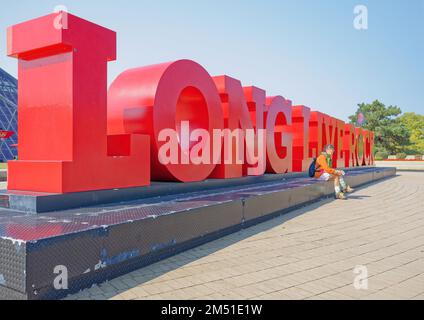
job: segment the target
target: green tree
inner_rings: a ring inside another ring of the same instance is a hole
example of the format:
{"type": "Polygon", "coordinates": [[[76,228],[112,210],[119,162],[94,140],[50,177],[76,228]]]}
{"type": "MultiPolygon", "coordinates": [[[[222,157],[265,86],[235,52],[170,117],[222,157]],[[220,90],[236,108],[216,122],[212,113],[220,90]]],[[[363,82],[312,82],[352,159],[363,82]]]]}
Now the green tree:
{"type": "Polygon", "coordinates": [[[404,113],[400,118],[401,123],[403,123],[405,127],[411,132],[410,139],[410,145],[406,148],[405,152],[411,154],[424,155],[424,115],[420,115],[415,113],[404,113]]]}
{"type": "Polygon", "coordinates": [[[410,133],[407,127],[400,121],[399,116],[402,113],[400,108],[396,106],[386,106],[378,100],[376,100],[370,104],[362,103],[358,105],[358,109],[355,114],[349,117],[350,121],[356,125],[372,131],[375,133],[375,151],[386,151],[392,155],[405,150],[405,146],[409,146],[410,133]],[[360,115],[363,115],[364,123],[358,123],[360,119],[360,115]]]}

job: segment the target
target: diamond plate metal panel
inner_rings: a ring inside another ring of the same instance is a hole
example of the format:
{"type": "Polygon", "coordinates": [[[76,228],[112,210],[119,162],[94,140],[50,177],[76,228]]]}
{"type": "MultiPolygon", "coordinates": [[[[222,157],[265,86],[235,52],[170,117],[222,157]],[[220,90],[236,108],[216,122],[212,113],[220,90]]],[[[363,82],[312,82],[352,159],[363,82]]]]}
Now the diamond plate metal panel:
{"type": "MultiPolygon", "coordinates": [[[[276,214],[333,192],[331,183],[320,182],[313,179],[294,178],[285,180],[239,187],[226,188],[139,200],[130,202],[48,213],[40,215],[27,215],[7,209],[0,210],[0,284],[0,298],[13,297],[17,298],[40,299],[60,298],[68,293],[99,283],[161,259],[271,217],[276,214]],[[70,286],[69,291],[58,291],[53,288],[53,282],[56,276],[53,269],[58,265],[67,266],[70,286]]],[[[347,177],[354,183],[367,183],[372,179],[383,178],[396,172],[392,170],[367,169],[359,172],[349,171],[347,177]]]]}
{"type": "Polygon", "coordinates": [[[20,241],[12,239],[6,239],[2,238],[0,241],[0,286],[24,293],[26,289],[25,278],[26,260],[26,244],[20,241]]]}

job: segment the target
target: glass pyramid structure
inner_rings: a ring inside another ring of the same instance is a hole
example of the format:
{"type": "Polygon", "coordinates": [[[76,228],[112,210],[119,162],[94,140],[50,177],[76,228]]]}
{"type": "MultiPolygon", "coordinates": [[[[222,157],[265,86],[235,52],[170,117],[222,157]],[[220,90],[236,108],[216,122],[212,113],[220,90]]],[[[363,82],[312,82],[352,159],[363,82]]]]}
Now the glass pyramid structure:
{"type": "Polygon", "coordinates": [[[12,131],[16,133],[7,139],[0,139],[0,162],[5,162],[12,159],[17,156],[17,150],[16,146],[17,142],[17,87],[18,83],[16,79],[0,68],[0,130],[12,131]]]}

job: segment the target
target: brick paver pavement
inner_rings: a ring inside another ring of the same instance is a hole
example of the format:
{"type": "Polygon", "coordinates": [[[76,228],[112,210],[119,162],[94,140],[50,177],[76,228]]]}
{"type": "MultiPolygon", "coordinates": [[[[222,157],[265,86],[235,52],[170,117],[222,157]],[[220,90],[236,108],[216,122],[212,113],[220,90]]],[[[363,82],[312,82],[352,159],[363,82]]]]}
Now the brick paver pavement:
{"type": "Polygon", "coordinates": [[[403,299],[424,299],[424,172],[404,172],[393,178],[357,190],[348,201],[335,201],[327,199],[188,251],[68,297],[68,299],[403,299]],[[367,281],[354,280],[365,275],[364,270],[368,273],[368,289],[364,289],[367,281]],[[362,289],[355,289],[354,283],[359,283],[362,289]]]}

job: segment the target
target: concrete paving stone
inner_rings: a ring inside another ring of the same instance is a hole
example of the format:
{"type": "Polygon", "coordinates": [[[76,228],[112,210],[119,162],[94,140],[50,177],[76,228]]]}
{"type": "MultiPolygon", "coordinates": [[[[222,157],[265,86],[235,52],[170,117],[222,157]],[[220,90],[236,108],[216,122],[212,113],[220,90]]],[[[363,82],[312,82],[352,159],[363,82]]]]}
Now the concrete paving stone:
{"type": "Polygon", "coordinates": [[[337,201],[326,199],[201,246],[120,277],[102,286],[95,286],[65,299],[176,299],[180,300],[197,299],[327,299],[424,299],[424,217],[419,199],[424,198],[424,172],[400,172],[396,177],[360,188],[346,201],[337,201]],[[356,290],[353,286],[355,275],[352,270],[358,265],[365,265],[368,270],[368,290],[356,290]]]}
{"type": "Polygon", "coordinates": [[[315,294],[309,291],[302,289],[299,287],[291,287],[278,292],[289,297],[293,300],[302,300],[310,297],[315,296],[315,294]]]}
{"type": "Polygon", "coordinates": [[[348,296],[338,292],[334,291],[329,291],[322,294],[315,296],[326,300],[353,300],[352,298],[348,296]]]}
{"type": "Polygon", "coordinates": [[[356,289],[353,284],[351,284],[335,289],[334,292],[342,294],[349,297],[353,299],[360,299],[364,298],[369,295],[377,292],[378,290],[370,288],[370,286],[369,285],[367,289],[356,289]]]}

